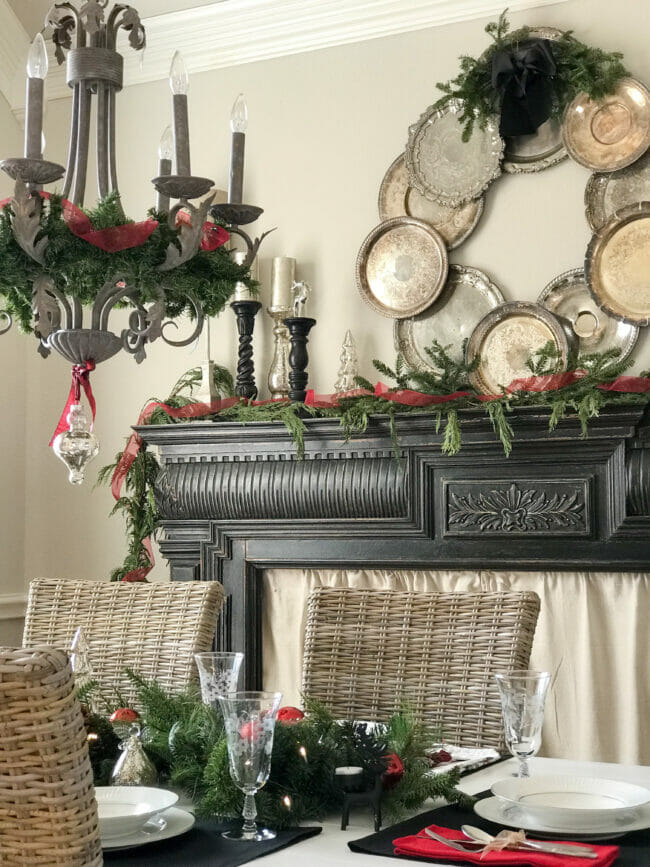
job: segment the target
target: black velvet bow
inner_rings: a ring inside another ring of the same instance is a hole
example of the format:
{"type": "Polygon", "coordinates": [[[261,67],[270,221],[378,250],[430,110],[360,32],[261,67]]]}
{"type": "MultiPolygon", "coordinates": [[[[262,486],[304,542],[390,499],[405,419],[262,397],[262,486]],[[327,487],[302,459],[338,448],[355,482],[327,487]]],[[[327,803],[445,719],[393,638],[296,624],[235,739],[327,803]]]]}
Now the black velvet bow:
{"type": "Polygon", "coordinates": [[[501,95],[500,135],[505,136],[517,136],[535,133],[539,126],[550,117],[553,101],[553,93],[551,78],[556,73],[556,66],[549,41],[545,39],[534,39],[522,43],[515,49],[510,48],[497,51],[492,58],[492,85],[501,95]]]}

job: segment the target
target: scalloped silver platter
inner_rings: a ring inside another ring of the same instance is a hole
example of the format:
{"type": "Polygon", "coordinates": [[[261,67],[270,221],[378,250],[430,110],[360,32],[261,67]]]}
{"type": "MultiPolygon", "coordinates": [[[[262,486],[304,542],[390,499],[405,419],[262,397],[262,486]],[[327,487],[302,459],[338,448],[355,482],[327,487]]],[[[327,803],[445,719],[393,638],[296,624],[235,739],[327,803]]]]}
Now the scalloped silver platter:
{"type": "Polygon", "coordinates": [[[404,154],[400,154],[393,162],[385,174],[379,190],[378,207],[380,218],[384,220],[401,216],[410,216],[428,223],[440,233],[449,250],[454,249],[464,242],[474,230],[484,210],[484,198],[481,197],[454,208],[427,199],[409,185],[404,154]]]}
{"type": "Polygon", "coordinates": [[[569,322],[578,340],[578,348],[581,353],[601,352],[614,348],[621,350],[620,360],[627,358],[631,353],[637,341],[639,333],[638,327],[611,316],[595,302],[586,281],[583,268],[579,268],[562,273],[548,283],[541,293],[537,302],[554,314],[562,317],[569,322]]]}
{"type": "Polygon", "coordinates": [[[486,394],[499,394],[516,379],[530,377],[531,373],[526,364],[532,353],[551,341],[555,344],[564,366],[567,362],[569,350],[568,337],[561,324],[549,311],[537,304],[517,301],[503,304],[488,313],[474,329],[467,345],[466,358],[469,363],[476,357],[480,358],[478,367],[469,379],[479,392],[486,394]]]}
{"type": "Polygon", "coordinates": [[[481,195],[494,180],[500,176],[504,143],[498,131],[498,121],[496,117],[487,124],[485,130],[476,127],[469,141],[462,142],[463,124],[457,119],[462,112],[462,103],[458,100],[451,100],[439,108],[431,106],[423,113],[418,121],[409,128],[409,137],[405,152],[405,161],[410,185],[426,198],[451,207],[456,207],[481,195]]]}
{"type": "Polygon", "coordinates": [[[615,213],[605,225],[594,234],[588,246],[585,258],[585,274],[590,291],[598,304],[606,309],[612,316],[634,325],[645,326],[650,324],[650,201],[628,206],[615,213]]]}
{"type": "Polygon", "coordinates": [[[425,350],[436,340],[443,346],[451,345],[450,354],[455,361],[462,362],[462,342],[469,338],[476,325],[486,314],[504,302],[504,298],[499,288],[480,270],[464,266],[449,265],[449,274],[441,295],[428,310],[418,316],[395,321],[394,334],[396,350],[401,353],[410,367],[420,371],[432,371],[437,370],[425,350]]]}
{"type": "Polygon", "coordinates": [[[642,157],[630,166],[611,173],[595,173],[590,176],[585,189],[585,211],[588,222],[593,231],[598,231],[618,210],[641,201],[650,201],[650,149],[642,157]]]}
{"type": "Polygon", "coordinates": [[[372,230],[362,244],[356,262],[356,277],[358,289],[365,300],[377,313],[392,318],[401,318],[416,315],[430,306],[440,293],[446,281],[448,270],[448,262],[446,246],[440,234],[425,222],[409,217],[397,217],[381,223],[372,230]]]}
{"type": "MultiPolygon", "coordinates": [[[[562,125],[560,119],[552,118],[539,127],[536,133],[530,135],[505,138],[505,145],[503,171],[510,174],[538,172],[557,164],[568,157],[562,137],[562,125]]],[[[526,29],[526,38],[538,39],[559,40],[563,35],[562,31],[553,27],[542,26],[526,29]]],[[[514,39],[521,31],[517,31],[511,35],[514,39]]]]}
{"type": "Polygon", "coordinates": [[[617,87],[616,92],[598,101],[593,101],[584,93],[579,94],[565,110],[563,122],[563,138],[570,157],[580,164],[596,172],[611,172],[629,166],[642,156],[650,146],[650,93],[642,83],[632,78],[623,78],[617,87]]]}

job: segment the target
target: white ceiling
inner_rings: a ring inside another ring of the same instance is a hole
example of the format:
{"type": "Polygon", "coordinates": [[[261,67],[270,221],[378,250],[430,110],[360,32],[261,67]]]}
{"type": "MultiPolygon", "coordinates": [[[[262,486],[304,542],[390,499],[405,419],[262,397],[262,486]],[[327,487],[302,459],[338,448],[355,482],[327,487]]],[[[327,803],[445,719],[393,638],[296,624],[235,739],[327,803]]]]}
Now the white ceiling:
{"type": "MultiPolygon", "coordinates": [[[[45,16],[53,4],[53,0],[8,0],[9,4],[31,38],[43,27],[45,16]]],[[[146,18],[196,7],[211,5],[220,2],[226,2],[226,0],[134,0],[131,4],[137,9],[142,18],[146,18]]]]}

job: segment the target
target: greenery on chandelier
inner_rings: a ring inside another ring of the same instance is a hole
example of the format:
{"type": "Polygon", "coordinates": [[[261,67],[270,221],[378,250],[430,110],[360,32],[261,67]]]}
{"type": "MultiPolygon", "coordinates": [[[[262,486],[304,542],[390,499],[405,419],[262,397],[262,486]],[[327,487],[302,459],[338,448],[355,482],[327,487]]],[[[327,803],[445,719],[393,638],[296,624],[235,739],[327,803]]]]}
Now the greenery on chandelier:
{"type": "MultiPolygon", "coordinates": [[[[424,751],[432,745],[432,736],[406,711],[396,714],[386,725],[371,728],[363,724],[337,721],[321,704],[307,700],[304,720],[276,723],[270,777],[255,799],[260,821],[278,829],[321,818],[342,808],[342,791],[335,781],[334,769],[339,766],[362,766],[369,777],[388,768],[390,754],[397,754],[404,767],[404,774],[387,785],[382,803],[383,810],[389,820],[393,821],[418,808],[427,798],[444,797],[450,802],[472,803],[471,799],[456,788],[458,772],[429,775],[430,764],[424,751]]],[[[145,750],[156,766],[162,783],[182,788],[195,803],[199,815],[229,818],[241,816],[244,796],[231,780],[223,721],[219,712],[201,702],[199,692],[194,689],[178,695],[169,695],[154,681],[145,681],[132,671],[128,673],[136,687],[143,731],[142,740],[145,750]]],[[[89,732],[102,733],[91,756],[96,784],[106,784],[108,767],[119,755],[114,741],[107,720],[95,713],[87,715],[86,726],[89,732]]]]}
{"type": "MultiPolygon", "coordinates": [[[[158,221],[158,226],[143,244],[114,252],[107,252],[72,233],[64,218],[64,201],[60,196],[52,195],[43,201],[40,214],[41,231],[48,237],[44,266],[38,265],[16,242],[11,227],[11,203],[0,210],[0,293],[1,307],[15,317],[25,332],[32,332],[32,282],[41,274],[49,275],[60,291],[86,305],[91,305],[107,280],[124,279],[128,287],[137,290],[139,302],[148,303],[156,300],[159,288],[164,291],[166,315],[173,318],[183,313],[194,314],[187,296],[192,294],[199,302],[206,316],[214,316],[221,312],[239,280],[254,289],[256,285],[246,267],[236,264],[223,246],[211,251],[200,250],[188,261],[170,271],[162,272],[157,269],[164,260],[168,244],[177,242],[179,231],[168,226],[167,215],[150,211],[150,216],[158,221]]],[[[92,210],[84,212],[95,231],[133,223],[124,216],[118,193],[110,193],[92,210]]]]}
{"type": "MultiPolygon", "coordinates": [[[[478,59],[465,55],[459,58],[461,72],[452,80],[436,85],[444,94],[435,105],[442,107],[451,99],[462,100],[463,106],[460,121],[464,124],[463,139],[468,141],[476,123],[483,130],[489,120],[501,112],[501,94],[493,84],[492,73],[492,60],[496,53],[505,49],[518,49],[520,45],[530,39],[533,28],[527,26],[511,32],[505,9],[497,22],[490,22],[485,29],[493,42],[478,59]]],[[[552,92],[551,116],[560,117],[569,103],[581,92],[586,92],[590,98],[597,100],[614,91],[619,81],[629,74],[623,63],[623,54],[589,46],[576,39],[570,31],[565,31],[558,39],[551,42],[551,50],[556,69],[550,81],[552,92]]]]}

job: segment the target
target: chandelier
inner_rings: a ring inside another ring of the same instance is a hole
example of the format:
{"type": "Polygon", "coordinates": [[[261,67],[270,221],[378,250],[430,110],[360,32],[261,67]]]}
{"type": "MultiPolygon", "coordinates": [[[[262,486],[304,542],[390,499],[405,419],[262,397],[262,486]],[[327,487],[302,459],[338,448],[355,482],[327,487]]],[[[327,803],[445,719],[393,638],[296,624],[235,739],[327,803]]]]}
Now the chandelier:
{"type": "Polygon", "coordinates": [[[91,0],[76,7],[70,2],[55,3],[46,17],[58,64],[66,63],[66,80],[72,91],[72,117],[66,166],[43,159],[43,104],[48,58],[43,35],[36,35],[28,55],[24,156],[0,161],[0,168],[15,181],[14,192],[0,210],[0,274],[11,274],[0,287],[0,335],[8,331],[16,317],[38,339],[38,351],[45,358],[53,349],[73,365],[73,383],[64,413],[51,444],[69,467],[71,482],[83,481],[83,467],[99,448],[79,400],[83,387],[95,416],[89,372],[122,350],[143,361],[147,344],[159,339],[172,346],[187,346],[201,334],[205,317],[220,311],[239,280],[250,283],[250,267],[263,237],[252,239],[240,227],[257,219],[263,209],[241,203],[247,109],[241,94],[231,113],[232,139],[228,203],[213,206],[212,180],[191,173],[187,95],[190,78],[178,51],[172,59],[169,80],[172,93],[173,128],[164,131],[159,148],[159,172],[152,182],[158,196],[149,218],[139,223],[127,220],[121,208],[116,169],[116,96],[123,83],[123,58],[116,48],[119,32],[126,33],[131,50],[142,51],[146,43],[145,29],[135,8],[107,0],[91,0]],[[94,110],[98,204],[95,212],[83,212],[91,141],[91,105],[94,110]],[[166,330],[180,313],[189,313],[194,323],[190,336],[173,340],[166,330]],[[119,333],[109,330],[109,320],[115,307],[131,307],[128,326],[119,333]],[[223,245],[233,233],[245,240],[246,252],[235,259],[223,245]],[[63,179],[61,195],[45,193],[43,186],[63,179]]]}

